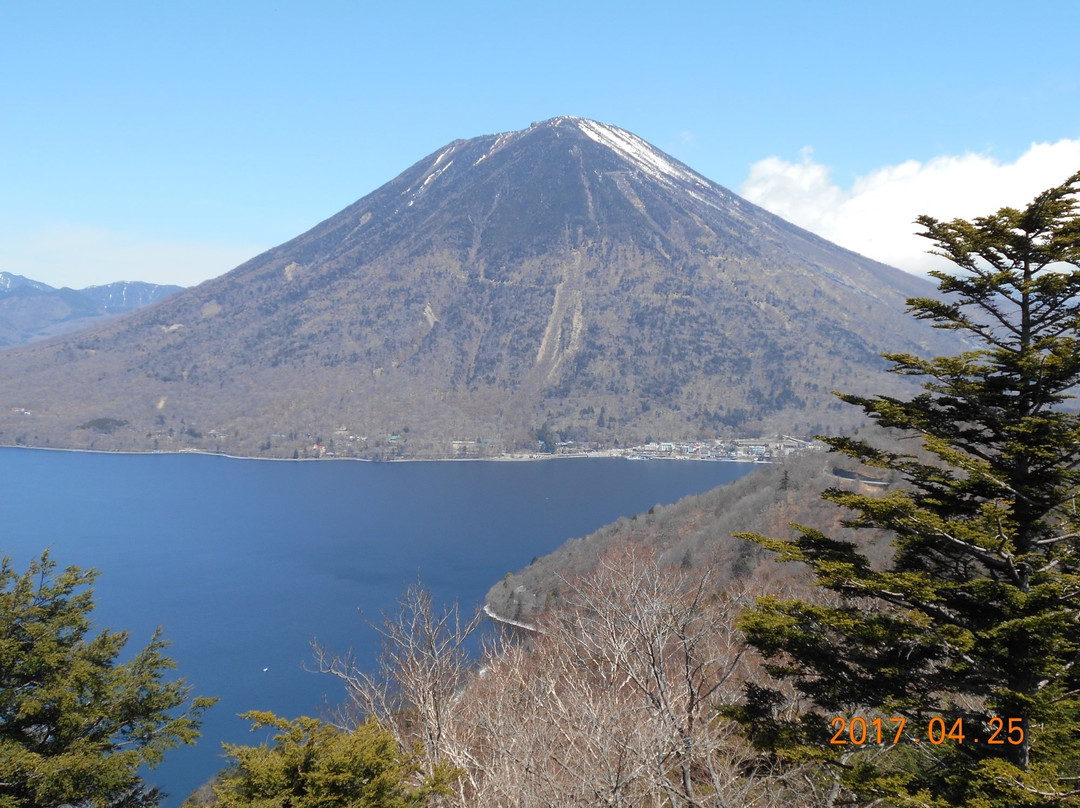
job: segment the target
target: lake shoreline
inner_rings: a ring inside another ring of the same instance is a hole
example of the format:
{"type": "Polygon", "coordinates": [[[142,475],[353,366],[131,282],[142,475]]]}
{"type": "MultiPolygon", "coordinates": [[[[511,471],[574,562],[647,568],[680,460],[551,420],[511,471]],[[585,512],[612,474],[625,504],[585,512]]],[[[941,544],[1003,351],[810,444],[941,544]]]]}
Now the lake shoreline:
{"type": "Polygon", "coordinates": [[[307,463],[336,461],[387,464],[396,463],[491,462],[522,462],[585,459],[622,459],[637,462],[643,459],[669,461],[765,464],[772,461],[762,461],[748,457],[726,458],[704,458],[679,455],[638,458],[621,449],[598,450],[574,453],[514,453],[483,457],[404,458],[378,459],[355,457],[326,456],[317,458],[290,458],[256,457],[190,449],[170,451],[156,450],[145,451],[131,450],[113,450],[28,446],[0,446],[0,451],[13,450],[88,454],[110,456],[200,456],[262,462],[307,463]]]}

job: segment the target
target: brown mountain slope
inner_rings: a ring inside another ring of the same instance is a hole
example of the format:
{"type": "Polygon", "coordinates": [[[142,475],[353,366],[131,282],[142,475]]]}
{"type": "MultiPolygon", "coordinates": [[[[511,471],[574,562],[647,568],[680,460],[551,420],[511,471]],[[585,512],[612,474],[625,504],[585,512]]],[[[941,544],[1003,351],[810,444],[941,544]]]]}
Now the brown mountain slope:
{"type": "Polygon", "coordinates": [[[712,581],[719,588],[739,579],[751,580],[774,591],[782,584],[806,583],[803,565],[777,563],[775,556],[752,543],[732,536],[732,532],[757,532],[768,536],[794,538],[793,523],[815,527],[834,537],[856,542],[865,549],[872,562],[882,562],[891,555],[888,536],[844,528],[840,521],[849,514],[819,496],[828,487],[848,488],[865,493],[886,493],[900,482],[888,472],[862,467],[855,461],[824,451],[810,451],[773,464],[761,464],[748,475],[729,484],[607,525],[589,536],[568,540],[562,547],[491,586],[485,602],[499,616],[528,623],[545,610],[558,604],[569,582],[594,571],[602,557],[616,557],[630,549],[668,564],[713,568],[712,581]]]}
{"type": "Polygon", "coordinates": [[[261,456],[304,455],[318,441],[340,456],[452,456],[456,441],[477,441],[487,451],[534,446],[538,431],[613,445],[658,438],[710,437],[726,431],[832,432],[858,417],[829,396],[830,389],[888,391],[904,381],[883,375],[880,351],[955,352],[947,337],[903,315],[905,297],[933,293],[926,282],[836,247],[757,208],[621,129],[581,119],[558,118],[515,132],[453,142],[314,229],[206,283],[115,321],[48,343],[0,352],[0,442],[103,449],[198,449],[261,456]]]}

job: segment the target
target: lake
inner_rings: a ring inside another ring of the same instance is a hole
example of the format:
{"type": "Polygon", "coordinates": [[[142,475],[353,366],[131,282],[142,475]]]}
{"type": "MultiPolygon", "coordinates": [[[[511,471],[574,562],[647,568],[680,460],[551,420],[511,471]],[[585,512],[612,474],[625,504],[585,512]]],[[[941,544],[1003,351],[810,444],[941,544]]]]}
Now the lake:
{"type": "Polygon", "coordinates": [[[585,535],[610,522],[725,484],[751,471],[752,464],[575,458],[532,462],[488,461],[379,463],[349,461],[275,462],[197,455],[123,455],[0,448],[0,552],[14,559],[18,571],[48,547],[59,566],[95,567],[102,573],[96,586],[96,625],[131,631],[131,650],[143,647],[160,624],[180,674],[201,694],[222,699],[209,713],[198,746],[174,751],[147,778],[171,794],[165,805],[175,806],[222,767],[221,742],[250,743],[247,727],[235,714],[251,709],[270,709],[283,716],[318,715],[344,698],[335,679],[306,671],[312,638],[342,651],[351,647],[374,668],[379,642],[370,627],[418,575],[440,605],[457,600],[468,613],[478,606],[490,585],[571,538],[585,535]]]}

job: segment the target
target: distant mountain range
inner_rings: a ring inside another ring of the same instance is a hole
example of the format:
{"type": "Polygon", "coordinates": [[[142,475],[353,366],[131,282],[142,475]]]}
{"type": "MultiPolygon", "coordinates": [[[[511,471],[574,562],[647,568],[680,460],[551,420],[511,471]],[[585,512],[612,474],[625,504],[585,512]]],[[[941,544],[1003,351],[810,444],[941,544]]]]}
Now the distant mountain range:
{"type": "Polygon", "coordinates": [[[256,456],[440,457],[538,447],[538,438],[610,445],[732,434],[836,432],[862,417],[834,399],[830,390],[897,392],[908,382],[885,373],[881,351],[956,352],[955,341],[904,314],[906,297],[934,294],[928,282],[837,247],[745,201],[627,131],[590,120],[562,116],[522,130],[455,141],[424,158],[388,183],[310,230],[223,275],[145,308],[57,340],[0,352],[0,442],[103,449],[219,451],[256,456]]]}
{"type": "Polygon", "coordinates": [[[7,272],[0,272],[0,347],[21,344],[76,330],[111,316],[140,308],[182,289],[178,286],[123,281],[76,290],[66,287],[58,289],[41,282],[7,272]]]}

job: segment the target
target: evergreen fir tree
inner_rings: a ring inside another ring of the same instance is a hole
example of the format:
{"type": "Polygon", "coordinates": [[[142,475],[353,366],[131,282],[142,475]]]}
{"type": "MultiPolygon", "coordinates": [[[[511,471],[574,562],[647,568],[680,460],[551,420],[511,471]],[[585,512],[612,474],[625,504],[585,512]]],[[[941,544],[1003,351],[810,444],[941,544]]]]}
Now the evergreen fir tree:
{"type": "Polygon", "coordinates": [[[746,535],[786,559],[805,562],[828,597],[803,600],[763,599],[741,622],[750,642],[766,656],[771,674],[797,691],[800,705],[783,711],[782,687],[751,688],[736,714],[758,744],[790,760],[820,760],[834,780],[833,804],[949,806],[1080,806],[1080,537],[1075,495],[1080,475],[1080,417],[1064,406],[1080,379],[1080,218],[1077,212],[1080,172],[1020,210],[1007,208],[975,221],[917,219],[938,252],[956,264],[956,273],[934,272],[944,297],[909,300],[914,316],[968,336],[972,349],[958,356],[924,359],[906,354],[887,354],[895,372],[924,378],[923,392],[912,399],[840,395],[888,429],[921,439],[921,451],[888,451],[856,438],[829,439],[832,450],[899,473],[906,484],[880,497],[833,487],[824,497],[849,510],[851,527],[890,531],[895,551],[885,568],[875,568],[857,547],[801,525],[793,541],[746,535]]]}
{"type": "Polygon", "coordinates": [[[315,718],[284,719],[265,711],[251,711],[240,716],[251,721],[253,731],[268,728],[275,730],[272,744],[266,743],[256,747],[225,744],[225,752],[232,762],[214,787],[217,808],[246,808],[258,806],[284,806],[295,808],[422,808],[433,796],[446,793],[457,773],[449,767],[440,765],[431,777],[422,776],[419,750],[403,751],[392,734],[371,718],[348,733],[315,718]]]}
{"type": "Polygon", "coordinates": [[[47,552],[20,575],[6,557],[0,565],[0,808],[140,807],[157,805],[164,794],[143,782],[141,768],[156,766],[170,749],[196,741],[202,713],[216,700],[197,697],[183,710],[191,689],[181,680],[168,681],[165,676],[176,664],[163,654],[168,644],[156,635],[145,648],[121,662],[128,634],[106,630],[94,635],[89,617],[94,607],[91,585],[97,572],[70,567],[60,574],[47,552]]]}

